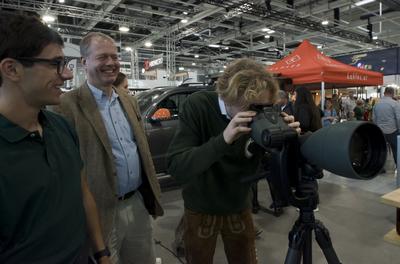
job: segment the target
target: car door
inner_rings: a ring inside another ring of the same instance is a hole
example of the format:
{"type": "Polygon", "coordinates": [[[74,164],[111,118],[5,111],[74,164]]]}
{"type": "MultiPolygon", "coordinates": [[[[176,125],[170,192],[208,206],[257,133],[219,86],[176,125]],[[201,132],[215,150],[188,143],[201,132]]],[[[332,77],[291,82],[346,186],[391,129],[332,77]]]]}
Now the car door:
{"type": "Polygon", "coordinates": [[[192,92],[188,91],[182,91],[167,96],[155,105],[153,107],[145,124],[146,128],[146,133],[148,138],[150,149],[155,167],[157,173],[165,173],[167,168],[166,163],[166,157],[169,146],[176,131],[178,126],[180,110],[183,102],[192,92]],[[152,117],[157,110],[162,108],[168,109],[170,113],[170,117],[163,119],[152,119],[152,117]]]}

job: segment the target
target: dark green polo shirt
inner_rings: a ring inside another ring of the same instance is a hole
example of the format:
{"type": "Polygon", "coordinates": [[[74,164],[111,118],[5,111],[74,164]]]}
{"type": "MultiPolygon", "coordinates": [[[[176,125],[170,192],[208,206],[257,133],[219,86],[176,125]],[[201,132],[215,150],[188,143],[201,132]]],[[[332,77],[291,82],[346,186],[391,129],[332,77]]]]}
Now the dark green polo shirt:
{"type": "Polygon", "coordinates": [[[82,199],[80,172],[83,165],[80,157],[77,137],[74,131],[63,118],[56,114],[42,110],[39,114],[39,120],[43,127],[43,138],[36,132],[30,132],[12,123],[0,114],[0,263],[73,263],[85,240],[86,234],[85,217],[82,199]]]}

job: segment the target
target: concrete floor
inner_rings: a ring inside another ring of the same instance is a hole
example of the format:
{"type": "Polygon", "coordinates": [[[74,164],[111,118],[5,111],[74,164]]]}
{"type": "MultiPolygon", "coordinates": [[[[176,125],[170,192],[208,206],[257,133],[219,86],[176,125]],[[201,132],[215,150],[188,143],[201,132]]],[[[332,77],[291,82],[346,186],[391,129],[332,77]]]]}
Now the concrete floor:
{"type": "MultiPolygon", "coordinates": [[[[320,197],[319,212],[315,213],[317,219],[321,220],[330,232],[334,247],[341,262],[347,264],[393,264],[400,263],[400,248],[383,241],[383,236],[395,226],[395,209],[379,203],[380,195],[396,189],[396,179],[393,172],[379,175],[375,178],[369,181],[352,180],[336,176],[326,172],[324,178],[319,181],[319,191],[320,197]]],[[[277,218],[264,212],[253,215],[255,221],[264,231],[256,242],[258,259],[260,264],[270,263],[275,264],[284,263],[288,245],[288,233],[297,217],[298,212],[293,207],[285,209],[284,214],[277,218]]],[[[171,244],[174,238],[174,231],[183,212],[183,203],[181,197],[180,190],[171,190],[163,193],[162,201],[165,211],[165,215],[154,222],[155,238],[163,243],[166,247],[171,248],[171,244]]],[[[167,250],[156,244],[156,255],[161,258],[163,264],[170,264],[181,263],[167,250]]],[[[266,181],[260,181],[259,186],[259,198],[261,205],[265,207],[270,204],[270,197],[266,181]]],[[[313,240],[313,264],[327,263],[315,240],[313,240]]],[[[219,264],[227,263],[223,250],[222,242],[218,241],[216,253],[214,259],[214,263],[219,264]]]]}

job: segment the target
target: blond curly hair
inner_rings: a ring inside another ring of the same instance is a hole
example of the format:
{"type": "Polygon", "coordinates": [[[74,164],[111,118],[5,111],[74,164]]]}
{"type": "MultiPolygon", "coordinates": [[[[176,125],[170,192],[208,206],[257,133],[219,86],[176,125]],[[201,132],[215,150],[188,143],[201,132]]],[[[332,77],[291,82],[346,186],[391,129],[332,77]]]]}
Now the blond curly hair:
{"type": "Polygon", "coordinates": [[[260,97],[263,92],[268,91],[269,93],[271,103],[275,102],[279,89],[278,83],[276,81],[270,73],[266,71],[265,66],[253,60],[245,58],[247,59],[239,59],[228,66],[222,75],[217,81],[217,86],[216,90],[226,104],[239,104],[247,106],[256,99],[260,97]]]}

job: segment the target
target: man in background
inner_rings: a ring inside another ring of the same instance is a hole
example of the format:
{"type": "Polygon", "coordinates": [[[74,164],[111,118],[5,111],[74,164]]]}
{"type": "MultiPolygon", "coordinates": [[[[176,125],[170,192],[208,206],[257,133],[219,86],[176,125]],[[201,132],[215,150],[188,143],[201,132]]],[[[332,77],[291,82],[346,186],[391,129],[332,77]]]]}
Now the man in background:
{"type": "Polygon", "coordinates": [[[346,120],[350,120],[354,119],[354,109],[356,106],[356,99],[354,96],[354,92],[353,90],[349,90],[348,93],[348,98],[342,98],[342,105],[344,117],[348,119],[346,120]]]}
{"type": "Polygon", "coordinates": [[[284,90],[279,90],[278,97],[278,101],[276,105],[276,109],[281,112],[283,112],[289,115],[293,115],[294,113],[293,106],[292,102],[289,101],[289,97],[287,93],[288,92],[282,91],[284,90]]]}
{"type": "Polygon", "coordinates": [[[76,133],[62,116],[43,110],[46,105],[55,105],[60,103],[61,88],[65,80],[72,80],[72,73],[66,66],[67,62],[62,51],[63,41],[61,37],[35,17],[0,11],[0,172],[0,263],[16,264],[25,263],[66,263],[81,264],[88,262],[88,250],[85,245],[88,232],[91,239],[93,250],[98,253],[98,263],[109,263],[100,228],[96,206],[87,185],[79,152],[79,146],[76,133]]]}
{"type": "Polygon", "coordinates": [[[86,165],[85,171],[88,176],[89,185],[99,208],[104,237],[111,252],[111,260],[115,263],[128,263],[155,264],[155,258],[151,219],[150,215],[156,216],[164,214],[159,202],[160,190],[145,133],[138,105],[135,98],[128,95],[125,91],[113,86],[120,69],[120,65],[116,45],[113,39],[106,35],[98,32],[91,32],[82,39],[80,46],[83,66],[86,72],[87,79],[81,87],[63,95],[61,99],[60,111],[75,127],[81,143],[81,155],[86,165]]]}
{"type": "Polygon", "coordinates": [[[386,87],[384,91],[384,95],[374,107],[373,110],[373,122],[378,126],[379,126],[383,133],[387,142],[390,146],[394,160],[397,166],[397,136],[399,135],[400,117],[400,104],[393,99],[394,93],[394,89],[391,87],[386,87]]]}

